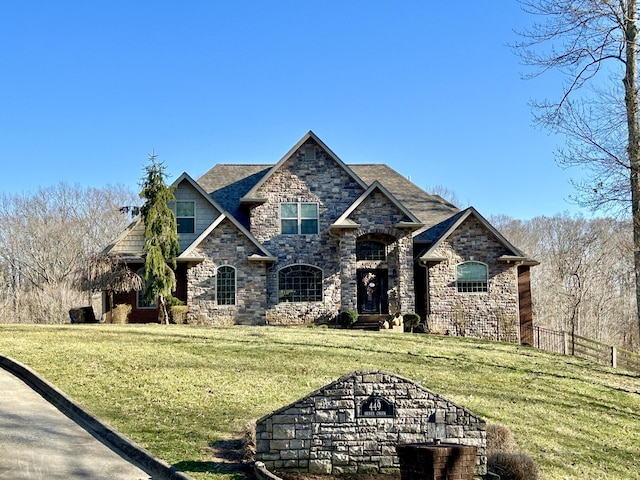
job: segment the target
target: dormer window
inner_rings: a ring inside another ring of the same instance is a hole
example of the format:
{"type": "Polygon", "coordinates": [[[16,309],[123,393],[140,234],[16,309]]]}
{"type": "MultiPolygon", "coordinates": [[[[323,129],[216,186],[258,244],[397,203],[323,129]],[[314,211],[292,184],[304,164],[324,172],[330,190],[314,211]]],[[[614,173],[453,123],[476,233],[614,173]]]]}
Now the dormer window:
{"type": "Polygon", "coordinates": [[[195,232],[195,201],[176,201],[176,210],[177,232],[187,234],[195,232]]]}
{"type": "Polygon", "coordinates": [[[281,204],[280,214],[281,220],[281,234],[318,234],[318,226],[319,222],[318,211],[318,203],[299,203],[285,203],[281,204]]]}

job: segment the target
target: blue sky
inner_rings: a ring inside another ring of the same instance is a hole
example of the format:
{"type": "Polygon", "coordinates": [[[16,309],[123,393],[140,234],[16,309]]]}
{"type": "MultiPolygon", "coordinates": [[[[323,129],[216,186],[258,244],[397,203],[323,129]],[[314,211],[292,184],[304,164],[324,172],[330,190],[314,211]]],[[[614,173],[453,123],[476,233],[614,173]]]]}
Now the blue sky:
{"type": "Polygon", "coordinates": [[[533,127],[529,99],[558,98],[561,79],[553,75],[527,81],[521,79],[523,67],[507,45],[517,39],[513,31],[531,22],[515,1],[396,1],[300,0],[66,1],[22,1],[0,5],[0,138],[0,192],[23,193],[62,182],[98,187],[119,183],[137,190],[149,154],[154,150],[173,179],[185,171],[196,179],[216,163],[276,163],[308,130],[313,130],[345,163],[386,163],[424,188],[441,185],[456,193],[464,206],[472,205],[486,216],[502,214],[522,219],[579,210],[565,200],[573,191],[568,179],[580,179],[580,170],[562,171],[552,156],[559,139],[533,127]]]}

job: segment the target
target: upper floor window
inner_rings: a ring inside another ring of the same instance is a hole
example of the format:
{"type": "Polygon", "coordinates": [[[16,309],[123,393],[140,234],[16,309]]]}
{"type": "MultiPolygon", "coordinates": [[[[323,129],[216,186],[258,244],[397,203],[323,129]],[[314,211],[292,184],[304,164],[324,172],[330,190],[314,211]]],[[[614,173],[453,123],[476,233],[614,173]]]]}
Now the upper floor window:
{"type": "Polygon", "coordinates": [[[278,272],[278,282],[279,302],[309,302],[322,300],[322,271],[315,267],[308,265],[293,265],[282,269],[278,272]]]}
{"type": "Polygon", "coordinates": [[[488,268],[486,264],[474,261],[469,261],[467,262],[461,263],[456,266],[456,277],[457,291],[461,293],[479,293],[488,292],[488,268]]]}
{"type": "Polygon", "coordinates": [[[357,242],[356,247],[356,260],[386,260],[386,246],[384,243],[375,241],[367,240],[357,242]]]}
{"type": "Polygon", "coordinates": [[[176,210],[177,232],[180,233],[195,233],[195,201],[176,201],[176,210]]]}
{"type": "Polygon", "coordinates": [[[222,266],[217,269],[216,278],[216,296],[218,305],[236,305],[236,272],[234,267],[228,266],[222,266]]]}
{"type": "Polygon", "coordinates": [[[280,208],[281,226],[281,234],[318,234],[318,203],[282,203],[280,208]]]}

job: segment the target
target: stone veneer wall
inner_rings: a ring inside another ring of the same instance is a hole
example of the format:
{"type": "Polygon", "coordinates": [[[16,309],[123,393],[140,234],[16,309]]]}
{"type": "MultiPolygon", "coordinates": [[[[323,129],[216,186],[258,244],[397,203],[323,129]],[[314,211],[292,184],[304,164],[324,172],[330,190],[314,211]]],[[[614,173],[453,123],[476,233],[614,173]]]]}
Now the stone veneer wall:
{"type": "Polygon", "coordinates": [[[431,331],[437,333],[446,333],[498,340],[509,340],[518,342],[518,327],[519,317],[517,267],[512,264],[497,262],[498,257],[510,253],[481,222],[470,216],[434,253],[447,259],[429,266],[429,311],[428,320],[431,331]],[[489,284],[487,293],[458,293],[456,285],[456,264],[472,260],[488,264],[489,284]]]}
{"type": "Polygon", "coordinates": [[[266,294],[266,266],[262,263],[249,262],[248,257],[254,253],[259,253],[256,246],[226,218],[217,228],[215,234],[208,236],[196,250],[195,254],[205,257],[205,261],[187,270],[188,281],[187,302],[189,306],[188,323],[202,323],[214,325],[250,324],[265,324],[266,294]],[[216,301],[216,268],[225,265],[236,268],[236,305],[218,305],[216,301]]]}
{"type": "Polygon", "coordinates": [[[378,371],[357,371],[344,376],[301,399],[258,420],[256,424],[256,461],[263,462],[269,470],[298,470],[316,474],[381,473],[397,471],[399,463],[395,448],[397,444],[431,442],[437,439],[443,442],[477,447],[475,478],[482,478],[486,473],[486,423],[482,418],[409,380],[390,373],[378,371]],[[375,409],[364,407],[373,405],[377,398],[388,409],[375,413],[375,409]]]}
{"type": "Polygon", "coordinates": [[[268,294],[266,318],[269,324],[296,324],[334,320],[340,310],[341,300],[341,288],[339,240],[328,235],[329,227],[364,190],[339,165],[310,139],[296,151],[260,188],[259,196],[266,198],[266,202],[253,206],[250,215],[251,232],[268,250],[278,257],[277,263],[268,269],[267,290],[268,294]],[[297,303],[278,303],[278,272],[281,268],[298,264],[311,265],[323,271],[323,300],[318,302],[297,303]],[[319,234],[309,235],[281,235],[280,230],[280,205],[284,202],[300,202],[319,203],[319,234]],[[312,158],[306,158],[311,151],[315,152],[312,158]]]}

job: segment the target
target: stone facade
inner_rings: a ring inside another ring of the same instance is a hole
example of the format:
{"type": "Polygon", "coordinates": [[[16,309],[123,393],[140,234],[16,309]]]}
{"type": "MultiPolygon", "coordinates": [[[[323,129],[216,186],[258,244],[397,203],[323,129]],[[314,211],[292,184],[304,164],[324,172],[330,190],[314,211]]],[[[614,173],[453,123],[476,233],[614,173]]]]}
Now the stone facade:
{"type": "Polygon", "coordinates": [[[245,324],[249,325],[262,324],[266,322],[264,313],[266,305],[264,292],[266,288],[267,277],[265,263],[253,263],[248,260],[249,256],[257,252],[256,247],[229,220],[224,220],[218,227],[217,235],[208,236],[194,251],[195,255],[202,257],[206,260],[187,270],[187,282],[189,286],[187,291],[188,317],[189,323],[201,323],[213,325],[224,325],[245,324]],[[235,269],[236,297],[234,305],[218,305],[216,297],[216,282],[217,268],[228,265],[235,269]]]}
{"type": "MultiPolygon", "coordinates": [[[[390,316],[399,313],[419,313],[434,332],[468,335],[514,341],[519,341],[519,303],[518,266],[499,259],[504,256],[535,265],[496,232],[471,208],[461,211],[441,199],[430,195],[385,165],[346,165],[310,131],[276,164],[266,169],[264,165],[226,165],[215,167],[196,182],[185,173],[174,183],[176,200],[194,204],[193,232],[180,234],[181,253],[177,260],[178,297],[189,306],[188,321],[212,325],[253,324],[291,325],[334,322],[342,310],[355,310],[364,315],[390,316]],[[485,293],[461,294],[456,291],[456,264],[473,259],[486,264],[490,272],[489,291],[485,293]],[[284,204],[317,205],[317,231],[309,233],[284,233],[281,212],[284,204]],[[220,305],[216,297],[217,271],[221,266],[234,268],[236,293],[234,305],[220,305]],[[279,284],[281,271],[312,270],[315,274],[311,287],[303,277],[298,290],[289,283],[286,291],[297,294],[288,298],[279,284]],[[367,258],[361,256],[365,242],[384,246],[384,257],[367,258]],[[467,219],[448,232],[446,227],[465,214],[467,219]],[[435,249],[423,258],[423,252],[431,246],[435,249]]],[[[109,248],[131,266],[143,264],[144,227],[139,219],[109,248]]],[[[150,321],[158,316],[142,303],[138,309],[134,294],[118,296],[119,301],[133,304],[132,321],[150,321]]]]}
{"type": "Polygon", "coordinates": [[[429,311],[428,320],[431,331],[437,333],[445,333],[483,338],[518,341],[518,296],[517,267],[511,263],[500,262],[499,258],[510,253],[505,247],[477,218],[469,217],[436,251],[445,260],[429,265],[429,311]],[[459,293],[456,287],[456,265],[466,261],[478,261],[487,265],[489,277],[488,292],[476,293],[459,293]]]}
{"type": "Polygon", "coordinates": [[[356,371],[257,421],[256,426],[256,460],[262,462],[271,470],[298,470],[316,474],[385,473],[397,471],[400,463],[395,449],[398,444],[431,442],[438,440],[447,443],[477,447],[475,478],[482,478],[486,473],[486,423],[482,418],[409,380],[390,373],[378,371],[356,371]]]}

